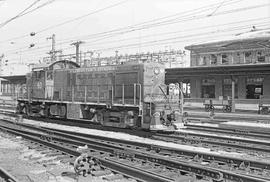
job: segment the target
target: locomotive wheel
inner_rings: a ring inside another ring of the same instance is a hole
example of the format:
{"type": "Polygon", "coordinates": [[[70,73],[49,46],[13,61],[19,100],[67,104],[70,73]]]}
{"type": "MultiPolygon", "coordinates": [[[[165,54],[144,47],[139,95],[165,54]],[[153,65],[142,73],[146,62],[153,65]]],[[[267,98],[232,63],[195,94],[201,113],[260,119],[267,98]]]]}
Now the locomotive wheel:
{"type": "Polygon", "coordinates": [[[227,106],[223,106],[222,110],[223,112],[227,112],[227,106]]]}
{"type": "Polygon", "coordinates": [[[93,121],[98,123],[103,124],[104,118],[103,112],[101,111],[97,111],[95,116],[93,120],[93,121]]]}
{"type": "Polygon", "coordinates": [[[226,112],[231,112],[232,109],[231,106],[226,106],[226,112]]]}
{"type": "Polygon", "coordinates": [[[26,104],[25,109],[25,114],[28,116],[32,115],[31,114],[31,105],[30,104],[26,104]]]}
{"type": "Polygon", "coordinates": [[[16,109],[16,113],[21,114],[23,113],[23,110],[24,106],[21,106],[20,103],[18,103],[16,109]]]}
{"type": "Polygon", "coordinates": [[[213,105],[210,105],[209,110],[210,111],[214,111],[215,109],[213,105]]]}
{"type": "Polygon", "coordinates": [[[268,114],[269,110],[268,107],[262,107],[261,112],[263,114],[268,114]]]}
{"type": "Polygon", "coordinates": [[[210,106],[209,105],[205,105],[205,111],[208,112],[210,111],[210,106]]]}

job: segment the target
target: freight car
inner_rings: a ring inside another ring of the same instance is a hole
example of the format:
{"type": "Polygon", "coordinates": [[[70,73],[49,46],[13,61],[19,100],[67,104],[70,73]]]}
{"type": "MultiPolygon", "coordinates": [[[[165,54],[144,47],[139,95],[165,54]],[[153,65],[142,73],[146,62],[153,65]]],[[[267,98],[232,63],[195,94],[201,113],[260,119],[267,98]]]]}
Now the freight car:
{"type": "Polygon", "coordinates": [[[180,111],[180,102],[179,89],[177,90],[175,86],[170,88],[164,84],[165,75],[164,64],[152,62],[150,63],[128,63],[117,65],[95,66],[87,68],[81,68],[74,62],[62,60],[46,65],[41,65],[34,68],[31,73],[27,74],[27,80],[25,92],[19,95],[18,100],[17,112],[37,116],[87,120],[107,126],[126,128],[137,128],[155,130],[173,130],[177,127],[182,126],[182,121],[180,111]]]}

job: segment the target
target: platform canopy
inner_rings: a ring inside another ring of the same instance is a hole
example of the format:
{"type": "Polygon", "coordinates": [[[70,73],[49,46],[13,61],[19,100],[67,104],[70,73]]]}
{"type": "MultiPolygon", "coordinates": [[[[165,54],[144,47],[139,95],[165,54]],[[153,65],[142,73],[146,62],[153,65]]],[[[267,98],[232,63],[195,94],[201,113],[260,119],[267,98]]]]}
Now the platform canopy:
{"type": "Polygon", "coordinates": [[[0,76],[0,78],[4,79],[3,80],[3,81],[7,81],[11,83],[26,83],[26,75],[15,75],[11,76],[0,76]]]}
{"type": "Polygon", "coordinates": [[[256,64],[256,66],[253,65],[255,64],[249,65],[229,65],[223,66],[203,67],[197,67],[177,68],[172,68],[166,69],[166,82],[169,83],[177,82],[181,80],[187,79],[191,77],[205,77],[226,76],[240,76],[261,75],[270,75],[270,65],[269,63],[267,64],[256,64]]]}

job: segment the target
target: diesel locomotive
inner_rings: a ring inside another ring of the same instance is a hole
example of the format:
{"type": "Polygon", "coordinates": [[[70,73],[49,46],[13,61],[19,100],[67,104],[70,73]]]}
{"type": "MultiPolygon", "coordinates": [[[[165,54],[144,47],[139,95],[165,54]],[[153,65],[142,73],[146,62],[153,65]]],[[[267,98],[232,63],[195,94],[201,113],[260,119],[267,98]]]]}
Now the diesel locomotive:
{"type": "Polygon", "coordinates": [[[74,62],[63,60],[48,64],[44,64],[34,67],[31,72],[27,74],[27,82],[25,87],[19,95],[17,101],[17,112],[33,116],[38,116],[56,118],[79,119],[99,123],[106,126],[125,128],[137,128],[151,130],[174,130],[182,125],[181,104],[181,96],[178,85],[169,86],[165,85],[165,66],[161,63],[155,62],[135,63],[133,62],[115,65],[96,66],[88,67],[81,67],[74,62]]]}

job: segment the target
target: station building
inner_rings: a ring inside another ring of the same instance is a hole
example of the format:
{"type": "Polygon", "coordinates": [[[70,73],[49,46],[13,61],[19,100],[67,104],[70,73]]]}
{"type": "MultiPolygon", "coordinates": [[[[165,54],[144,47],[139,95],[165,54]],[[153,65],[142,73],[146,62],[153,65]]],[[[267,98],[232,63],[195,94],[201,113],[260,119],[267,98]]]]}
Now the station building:
{"type": "Polygon", "coordinates": [[[167,70],[167,83],[179,82],[183,82],[185,87],[185,97],[187,102],[193,102],[202,103],[206,99],[210,98],[215,99],[232,99],[237,109],[237,105],[247,106],[250,104],[256,107],[262,99],[265,101],[269,100],[270,104],[270,31],[261,30],[257,31],[253,30],[253,31],[235,36],[229,39],[188,46],[184,48],[190,51],[190,67],[186,68],[175,68],[167,70]]]}
{"type": "Polygon", "coordinates": [[[20,89],[26,84],[26,75],[12,75],[10,76],[0,76],[0,94],[1,96],[5,96],[16,97],[17,93],[19,93],[20,89]]]}

